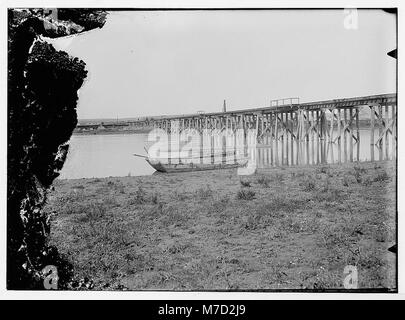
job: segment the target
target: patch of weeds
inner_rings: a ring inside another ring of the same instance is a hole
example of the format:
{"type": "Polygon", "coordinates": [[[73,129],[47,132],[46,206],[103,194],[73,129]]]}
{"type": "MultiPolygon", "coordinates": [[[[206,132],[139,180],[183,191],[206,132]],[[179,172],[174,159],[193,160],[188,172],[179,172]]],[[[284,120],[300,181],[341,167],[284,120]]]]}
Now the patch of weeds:
{"type": "Polygon", "coordinates": [[[299,183],[300,186],[304,188],[302,189],[307,192],[314,190],[316,187],[316,182],[313,176],[307,176],[304,180],[299,183]]]}
{"type": "Polygon", "coordinates": [[[103,202],[106,206],[113,207],[117,206],[118,204],[118,203],[115,197],[113,196],[106,196],[103,200],[103,202]]]}
{"type": "Polygon", "coordinates": [[[273,264],[271,267],[271,279],[277,283],[282,283],[287,275],[283,270],[284,265],[283,267],[281,264],[273,264]]]}
{"type": "Polygon", "coordinates": [[[364,229],[363,231],[364,226],[361,224],[356,224],[351,227],[351,231],[350,235],[353,236],[363,235],[364,233],[364,229]]]}
{"type": "Polygon", "coordinates": [[[159,195],[157,193],[153,193],[155,194],[152,194],[151,198],[151,202],[154,204],[158,204],[159,200],[159,195]]]}
{"type": "Polygon", "coordinates": [[[348,187],[351,185],[356,183],[356,182],[360,181],[361,177],[359,175],[359,180],[355,179],[356,178],[352,176],[354,175],[347,175],[347,174],[343,176],[342,181],[343,186],[348,187]]]}
{"type": "Polygon", "coordinates": [[[258,207],[255,212],[259,215],[263,217],[278,218],[282,218],[284,215],[283,210],[280,210],[280,204],[278,204],[278,201],[282,201],[282,198],[278,198],[275,201],[270,203],[264,204],[258,207]]]}
{"type": "Polygon", "coordinates": [[[303,209],[305,208],[308,201],[308,199],[306,198],[287,198],[280,196],[276,196],[276,197],[272,199],[270,205],[273,211],[277,212],[281,212],[279,211],[290,213],[295,211],[298,209],[303,209]]]}
{"type": "Polygon", "coordinates": [[[185,190],[178,191],[180,190],[175,190],[174,194],[174,198],[179,201],[183,201],[187,199],[187,195],[186,194],[184,191],[185,190]]]}
{"type": "Polygon", "coordinates": [[[129,199],[128,204],[133,205],[139,205],[144,204],[149,202],[155,205],[159,203],[159,195],[158,193],[154,193],[149,197],[147,193],[145,191],[140,185],[135,192],[136,193],[132,193],[132,197],[129,199]]]}
{"type": "Polygon", "coordinates": [[[330,288],[337,288],[341,286],[341,280],[339,276],[335,274],[332,273],[328,270],[322,266],[321,265],[318,269],[314,270],[308,280],[305,281],[306,285],[303,287],[309,289],[322,290],[330,288]]]}
{"type": "Polygon", "coordinates": [[[303,171],[299,171],[301,172],[298,172],[294,175],[297,177],[302,177],[306,175],[307,174],[303,171]]]}
{"type": "Polygon", "coordinates": [[[270,179],[267,177],[263,175],[257,178],[257,183],[266,188],[269,187],[270,179]]]}
{"type": "Polygon", "coordinates": [[[120,183],[117,183],[115,187],[115,189],[118,193],[125,194],[125,188],[124,184],[120,183]]]}
{"type": "Polygon", "coordinates": [[[215,200],[212,204],[212,210],[217,213],[220,213],[224,211],[228,204],[230,199],[228,199],[230,198],[226,196],[218,200],[215,200]]]}
{"type": "Polygon", "coordinates": [[[284,183],[284,178],[285,178],[283,174],[279,173],[278,172],[275,176],[275,181],[279,183],[284,183]]]}
{"type": "Polygon", "coordinates": [[[242,180],[241,178],[240,183],[242,186],[243,187],[251,187],[251,182],[247,180],[242,180]]]}
{"type": "Polygon", "coordinates": [[[153,258],[150,253],[149,253],[145,255],[139,254],[127,253],[127,254],[123,256],[127,263],[127,265],[124,272],[130,275],[138,272],[142,272],[154,270],[155,262],[153,258]]]}
{"type": "Polygon", "coordinates": [[[163,214],[161,219],[161,223],[162,223],[164,227],[173,226],[181,226],[185,224],[188,220],[189,218],[177,209],[176,207],[171,206],[164,209],[163,210],[163,214]]]}
{"type": "Polygon", "coordinates": [[[282,222],[282,225],[284,229],[295,233],[298,233],[302,231],[302,227],[300,221],[299,221],[295,219],[291,216],[287,216],[282,222]]]}
{"type": "Polygon", "coordinates": [[[206,188],[199,188],[195,193],[197,197],[204,200],[209,198],[212,197],[213,193],[212,189],[208,186],[204,187],[206,188]]]}
{"type": "Polygon", "coordinates": [[[360,173],[357,171],[354,175],[357,182],[357,183],[361,183],[362,182],[362,178],[360,173]]]}
{"type": "Polygon", "coordinates": [[[375,238],[377,242],[387,242],[387,241],[389,237],[389,233],[387,229],[382,227],[379,227],[376,233],[376,234],[375,238]]]}
{"type": "Polygon", "coordinates": [[[318,232],[318,231],[320,227],[319,217],[316,215],[316,217],[313,217],[308,219],[304,219],[302,226],[302,231],[306,232],[310,232],[313,233],[318,232]]]}
{"type": "Polygon", "coordinates": [[[165,246],[163,250],[163,253],[176,254],[183,254],[191,245],[188,243],[184,243],[182,244],[177,242],[175,243],[171,243],[165,246]]]}
{"type": "Polygon", "coordinates": [[[328,177],[324,180],[324,184],[323,182],[321,189],[320,187],[320,192],[329,192],[331,188],[330,181],[329,177],[328,177]]]}
{"type": "Polygon", "coordinates": [[[320,173],[327,174],[329,170],[329,168],[325,166],[324,166],[320,168],[319,171],[320,173]]]}
{"type": "Polygon", "coordinates": [[[353,167],[354,171],[353,174],[357,182],[358,183],[362,183],[362,174],[366,173],[367,170],[366,169],[356,165],[353,167]]]}
{"type": "Polygon", "coordinates": [[[358,252],[353,248],[353,245],[356,241],[357,236],[353,238],[353,229],[342,227],[327,227],[320,231],[320,235],[323,241],[326,248],[331,250],[335,250],[342,249],[346,252],[350,251],[349,252],[357,256],[358,252]]]}
{"type": "Polygon", "coordinates": [[[378,174],[373,180],[375,182],[381,182],[386,181],[390,179],[389,175],[385,171],[383,172],[378,174]]]}
{"type": "Polygon", "coordinates": [[[359,172],[359,173],[363,174],[367,172],[367,169],[357,165],[356,164],[353,168],[355,172],[359,172]]]}
{"type": "Polygon", "coordinates": [[[300,217],[296,217],[293,215],[287,215],[281,222],[283,229],[289,232],[295,233],[308,232],[313,233],[318,231],[320,223],[319,222],[315,217],[310,218],[304,217],[305,218],[300,217]]]}
{"type": "Polygon", "coordinates": [[[244,200],[253,200],[255,197],[255,192],[251,190],[242,189],[238,191],[237,195],[237,199],[244,200]]]}
{"type": "Polygon", "coordinates": [[[134,197],[135,198],[131,199],[131,204],[142,204],[146,202],[146,193],[142,187],[140,186],[139,186],[135,193],[134,197]]]}
{"type": "Polygon", "coordinates": [[[68,202],[61,206],[58,206],[58,214],[63,215],[72,215],[81,214],[81,213],[86,211],[87,210],[87,206],[83,204],[68,202]]]}
{"type": "Polygon", "coordinates": [[[153,219],[153,218],[162,216],[163,214],[163,204],[164,203],[160,202],[154,205],[152,209],[149,216],[150,217],[153,219]]]}
{"type": "Polygon", "coordinates": [[[380,271],[382,266],[384,266],[384,262],[382,258],[380,256],[381,254],[376,250],[371,250],[371,252],[368,251],[361,254],[358,263],[359,266],[365,269],[379,270],[380,271]]]}
{"type": "Polygon", "coordinates": [[[67,209],[70,207],[74,208],[76,205],[82,203],[86,201],[86,197],[84,193],[85,192],[75,192],[73,191],[66,194],[61,195],[63,196],[58,196],[55,201],[55,206],[62,209],[61,211],[69,211],[65,209],[67,209]]]}
{"type": "Polygon", "coordinates": [[[362,185],[366,186],[370,186],[371,185],[373,181],[369,178],[368,177],[364,179],[363,180],[362,185]]]}
{"type": "Polygon", "coordinates": [[[153,277],[155,278],[154,283],[155,281],[157,285],[161,285],[167,282],[174,281],[178,280],[177,279],[177,277],[171,273],[169,272],[161,271],[156,275],[153,277]]]}
{"type": "Polygon", "coordinates": [[[340,201],[342,197],[342,193],[340,190],[333,188],[329,187],[328,189],[324,189],[319,192],[317,192],[314,198],[316,201],[321,202],[335,202],[340,201]]]}
{"type": "Polygon", "coordinates": [[[78,222],[84,222],[82,223],[90,222],[94,222],[104,217],[106,213],[106,209],[103,203],[92,203],[88,205],[83,207],[82,206],[82,211],[83,215],[81,215],[76,218],[78,222]]]}
{"type": "Polygon", "coordinates": [[[265,228],[269,226],[274,226],[277,220],[284,217],[284,213],[280,210],[274,208],[272,204],[265,204],[260,206],[252,212],[246,216],[242,217],[241,227],[242,229],[251,230],[261,229],[265,228]]]}
{"type": "Polygon", "coordinates": [[[255,230],[259,228],[262,224],[261,223],[261,216],[256,213],[252,214],[250,214],[242,220],[241,226],[243,229],[250,230],[255,230]]]}
{"type": "Polygon", "coordinates": [[[139,245],[138,235],[140,234],[140,225],[132,223],[117,224],[115,220],[103,220],[95,227],[85,223],[78,226],[79,231],[76,235],[85,246],[85,250],[79,250],[78,255],[75,259],[77,263],[75,268],[79,274],[84,271],[108,282],[114,281],[119,278],[122,271],[128,263],[129,257],[125,255],[125,252],[130,245],[134,244],[139,245]]]}
{"type": "Polygon", "coordinates": [[[275,239],[280,239],[278,240],[285,239],[288,235],[286,234],[288,233],[283,230],[276,230],[273,234],[272,238],[273,237],[275,239]]]}

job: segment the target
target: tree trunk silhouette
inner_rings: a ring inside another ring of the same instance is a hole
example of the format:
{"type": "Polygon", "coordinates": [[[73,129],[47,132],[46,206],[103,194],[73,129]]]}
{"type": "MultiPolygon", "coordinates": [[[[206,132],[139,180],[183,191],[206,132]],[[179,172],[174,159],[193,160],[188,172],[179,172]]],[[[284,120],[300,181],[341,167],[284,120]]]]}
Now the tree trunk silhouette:
{"type": "Polygon", "coordinates": [[[53,265],[57,268],[59,279],[59,288],[67,288],[72,276],[72,265],[59,254],[56,248],[48,245],[47,240],[50,230],[49,216],[40,211],[46,202],[47,192],[63,165],[68,151],[68,142],[77,123],[76,105],[78,99],[77,92],[86,77],[85,63],[77,58],[70,57],[66,52],[56,51],[54,47],[41,39],[42,36],[53,38],[66,36],[102,27],[106,20],[106,11],[91,9],[54,9],[51,14],[49,10],[39,9],[9,9],[8,14],[8,144],[7,181],[7,289],[44,289],[43,282],[45,275],[41,272],[46,265],[53,265]]]}

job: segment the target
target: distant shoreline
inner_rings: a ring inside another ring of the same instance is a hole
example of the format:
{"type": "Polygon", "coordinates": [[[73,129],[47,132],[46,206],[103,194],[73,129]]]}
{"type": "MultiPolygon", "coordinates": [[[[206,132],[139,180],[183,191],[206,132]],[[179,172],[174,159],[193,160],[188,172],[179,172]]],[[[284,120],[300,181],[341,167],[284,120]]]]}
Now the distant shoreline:
{"type": "MultiPolygon", "coordinates": [[[[147,134],[153,129],[149,128],[147,129],[143,129],[123,130],[111,130],[107,129],[101,130],[82,131],[78,131],[74,130],[73,135],[102,135],[123,134],[147,134]]],[[[365,124],[363,123],[360,123],[359,128],[359,130],[365,130],[370,128],[365,124]]]]}
{"type": "Polygon", "coordinates": [[[82,131],[76,131],[76,129],[73,133],[73,135],[103,135],[122,134],[146,134],[150,132],[152,130],[150,129],[135,129],[133,130],[102,130],[82,131]]]}

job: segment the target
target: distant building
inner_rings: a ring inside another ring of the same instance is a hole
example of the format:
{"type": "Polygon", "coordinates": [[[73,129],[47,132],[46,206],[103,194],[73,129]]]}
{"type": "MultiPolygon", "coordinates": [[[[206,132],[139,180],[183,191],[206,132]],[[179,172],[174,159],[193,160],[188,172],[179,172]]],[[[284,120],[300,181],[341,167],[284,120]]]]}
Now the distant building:
{"type": "Polygon", "coordinates": [[[226,112],[226,100],[224,100],[223,104],[223,108],[222,112],[226,112]]]}

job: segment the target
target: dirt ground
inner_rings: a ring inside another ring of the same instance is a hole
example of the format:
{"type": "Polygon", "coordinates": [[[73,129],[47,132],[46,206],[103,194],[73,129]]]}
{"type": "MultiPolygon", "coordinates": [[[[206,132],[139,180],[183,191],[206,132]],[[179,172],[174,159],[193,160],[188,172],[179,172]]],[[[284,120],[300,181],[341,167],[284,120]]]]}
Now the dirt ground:
{"type": "Polygon", "coordinates": [[[95,179],[57,180],[45,210],[52,216],[51,242],[74,264],[76,279],[83,279],[84,289],[103,290],[166,290],[197,291],[210,290],[343,289],[344,266],[355,265],[358,271],[358,288],[363,289],[396,289],[396,255],[386,250],[396,242],[396,168],[393,162],[370,163],[265,169],[251,176],[238,176],[235,169],[192,173],[156,174],[150,176],[95,179]]]}

